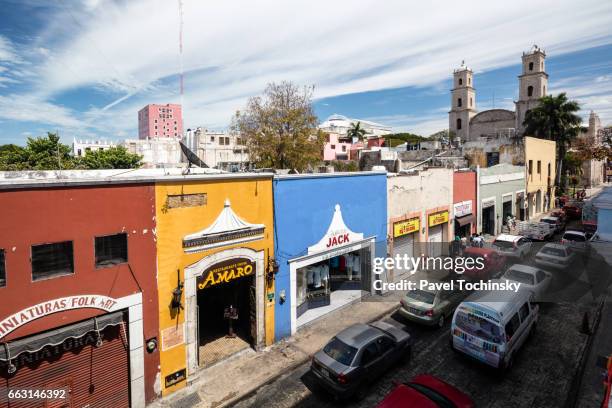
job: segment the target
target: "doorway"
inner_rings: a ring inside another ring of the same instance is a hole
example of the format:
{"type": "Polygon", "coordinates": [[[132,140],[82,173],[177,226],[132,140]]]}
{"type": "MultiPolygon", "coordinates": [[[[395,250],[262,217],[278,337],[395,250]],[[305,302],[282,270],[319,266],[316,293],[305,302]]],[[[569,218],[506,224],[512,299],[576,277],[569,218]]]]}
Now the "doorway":
{"type": "Polygon", "coordinates": [[[490,235],[495,235],[495,206],[490,206],[482,209],[482,233],[490,235]]]}
{"type": "Polygon", "coordinates": [[[200,367],[208,367],[236,353],[254,345],[254,334],[252,330],[252,321],[255,310],[254,277],[249,276],[203,289],[198,289],[197,293],[198,327],[198,357],[200,367]]]}

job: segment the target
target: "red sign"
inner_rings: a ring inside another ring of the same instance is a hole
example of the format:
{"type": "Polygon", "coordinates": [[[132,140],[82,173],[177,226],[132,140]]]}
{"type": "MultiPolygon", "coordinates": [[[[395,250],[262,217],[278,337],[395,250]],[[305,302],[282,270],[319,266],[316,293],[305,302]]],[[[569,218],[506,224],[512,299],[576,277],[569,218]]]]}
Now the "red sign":
{"type": "Polygon", "coordinates": [[[329,237],[328,243],[327,243],[326,247],[329,248],[339,245],[349,243],[350,239],[349,238],[349,233],[343,233],[345,234],[336,235],[332,237],[329,237]]]}

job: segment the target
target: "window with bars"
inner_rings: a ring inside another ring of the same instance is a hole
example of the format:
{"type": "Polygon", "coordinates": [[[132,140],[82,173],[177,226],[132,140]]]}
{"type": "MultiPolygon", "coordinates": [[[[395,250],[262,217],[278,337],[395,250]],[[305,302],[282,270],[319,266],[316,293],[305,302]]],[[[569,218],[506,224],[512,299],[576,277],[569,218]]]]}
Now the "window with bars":
{"type": "Polygon", "coordinates": [[[38,245],[33,245],[31,249],[32,279],[34,281],[66,275],[74,273],[74,268],[73,245],[72,241],[67,241],[63,242],[38,245]]]}
{"type": "Polygon", "coordinates": [[[95,263],[98,268],[116,265],[128,262],[127,236],[126,232],[114,235],[95,237],[95,263]]]}

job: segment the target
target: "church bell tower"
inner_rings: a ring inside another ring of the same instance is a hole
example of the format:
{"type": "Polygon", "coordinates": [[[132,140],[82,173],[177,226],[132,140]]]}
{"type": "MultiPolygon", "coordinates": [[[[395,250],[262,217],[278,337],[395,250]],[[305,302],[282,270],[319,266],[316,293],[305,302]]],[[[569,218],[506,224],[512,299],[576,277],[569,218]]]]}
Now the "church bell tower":
{"type": "Polygon", "coordinates": [[[516,129],[518,135],[524,135],[524,128],[523,124],[527,111],[539,105],[539,99],[547,94],[548,82],[548,75],[545,71],[545,59],[546,55],[544,51],[535,44],[530,51],[522,54],[522,73],[519,77],[519,100],[515,102],[516,108],[516,129]]]}
{"type": "Polygon", "coordinates": [[[469,124],[470,120],[476,113],[476,106],[475,89],[473,86],[473,71],[462,62],[461,66],[453,72],[453,88],[451,91],[451,109],[449,112],[449,130],[463,141],[469,140],[469,124]]]}

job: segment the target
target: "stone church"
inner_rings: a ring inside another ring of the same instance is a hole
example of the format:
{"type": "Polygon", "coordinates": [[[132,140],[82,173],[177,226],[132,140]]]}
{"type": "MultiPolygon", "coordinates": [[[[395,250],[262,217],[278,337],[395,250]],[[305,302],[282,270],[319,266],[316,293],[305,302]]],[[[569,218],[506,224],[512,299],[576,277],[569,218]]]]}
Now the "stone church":
{"type": "Polygon", "coordinates": [[[464,64],[453,72],[453,88],[451,92],[451,109],[449,113],[449,130],[464,142],[485,141],[492,138],[522,136],[524,132],[523,122],[527,111],[538,105],[538,99],[547,94],[548,76],[545,70],[545,52],[535,44],[530,51],[522,54],[522,73],[519,77],[519,99],[515,103],[515,110],[499,109],[494,109],[478,112],[476,108],[476,90],[474,86],[472,70],[464,64]]]}

